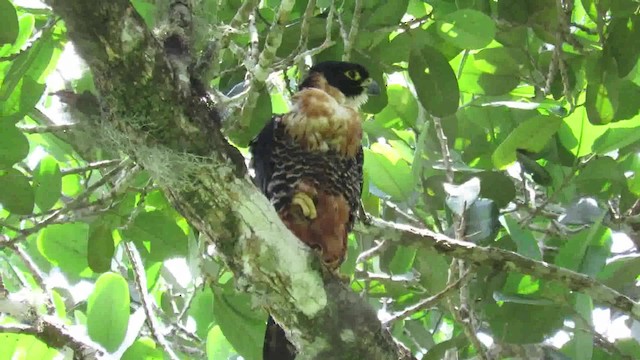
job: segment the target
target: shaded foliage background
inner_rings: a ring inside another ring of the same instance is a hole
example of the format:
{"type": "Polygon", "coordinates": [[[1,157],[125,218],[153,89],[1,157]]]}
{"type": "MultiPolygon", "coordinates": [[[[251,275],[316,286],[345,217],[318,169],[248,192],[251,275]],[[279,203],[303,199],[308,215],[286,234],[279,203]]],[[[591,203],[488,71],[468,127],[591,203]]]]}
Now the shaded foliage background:
{"type": "MultiPolygon", "coordinates": [[[[634,299],[640,298],[640,200],[640,2],[633,0],[522,1],[514,0],[278,1],[194,0],[196,35],[190,50],[202,58],[202,81],[221,105],[226,137],[242,151],[274,112],[284,112],[309,61],[346,59],[363,64],[386,90],[365,105],[365,184],[362,200],[367,213],[391,222],[427,228],[476,244],[509,250],[590,276],[634,299]]],[[[92,139],[76,135],[58,101],[68,92],[94,91],[91,73],[63,81],[54,69],[75,66],[59,61],[67,43],[65,24],[47,8],[23,2],[0,0],[0,237],[0,358],[53,358],[67,351],[36,328],[55,322],[77,336],[124,358],[260,358],[266,314],[252,305],[250,296],[235,291],[232,275],[170,204],[148,175],[128,159],[93,146],[92,139]],[[143,324],[150,313],[157,325],[143,324]],[[203,273],[216,274],[207,282],[203,273]]],[[[420,359],[479,358],[627,359],[640,357],[640,315],[624,313],[555,281],[456,260],[444,253],[392,241],[362,225],[349,238],[349,255],[340,272],[350,277],[352,290],[365,295],[385,326],[420,359]]],[[[131,0],[132,6],[161,39],[167,30],[166,1],[131,0]]],[[[82,97],[73,97],[74,105],[82,105],[82,97]]]]}

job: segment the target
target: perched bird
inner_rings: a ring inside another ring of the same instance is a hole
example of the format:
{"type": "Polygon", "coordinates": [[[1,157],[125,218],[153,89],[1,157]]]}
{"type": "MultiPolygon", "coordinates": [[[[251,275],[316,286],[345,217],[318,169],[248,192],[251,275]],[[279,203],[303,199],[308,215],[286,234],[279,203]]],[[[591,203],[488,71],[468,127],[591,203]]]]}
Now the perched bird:
{"type": "MultiPolygon", "coordinates": [[[[292,98],[291,111],[285,114],[274,115],[250,145],[256,184],[270,200],[284,223],[300,240],[320,253],[323,261],[329,269],[335,269],[344,261],[348,233],[352,228],[358,211],[363,179],[362,125],[358,109],[368,100],[368,94],[380,94],[380,88],[362,65],[345,62],[330,61],[320,63],[312,67],[292,98]]],[[[286,360],[295,358],[295,350],[285,337],[285,333],[270,316],[267,326],[263,354],[264,360],[286,360]]]]}

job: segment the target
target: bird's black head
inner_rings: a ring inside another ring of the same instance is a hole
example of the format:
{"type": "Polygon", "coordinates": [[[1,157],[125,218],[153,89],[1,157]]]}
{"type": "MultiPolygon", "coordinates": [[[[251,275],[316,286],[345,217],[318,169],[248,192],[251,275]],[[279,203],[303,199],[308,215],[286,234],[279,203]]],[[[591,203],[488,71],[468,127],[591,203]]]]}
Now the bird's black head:
{"type": "Polygon", "coordinates": [[[361,65],[347,62],[331,61],[326,61],[314,65],[309,71],[309,76],[300,84],[300,89],[311,87],[318,87],[317,80],[317,75],[322,75],[328,84],[338,89],[348,98],[355,98],[365,94],[376,95],[380,93],[380,89],[378,85],[370,76],[368,71],[361,65]]]}

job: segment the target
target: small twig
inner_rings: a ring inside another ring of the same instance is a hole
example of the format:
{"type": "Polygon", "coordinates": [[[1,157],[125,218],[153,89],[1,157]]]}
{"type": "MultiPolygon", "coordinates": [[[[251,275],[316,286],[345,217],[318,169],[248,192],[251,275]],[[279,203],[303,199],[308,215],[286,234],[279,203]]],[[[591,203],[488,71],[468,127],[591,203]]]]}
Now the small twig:
{"type": "Polygon", "coordinates": [[[450,295],[461,286],[470,279],[473,274],[469,269],[463,275],[447,285],[444,289],[432,296],[423,300],[397,313],[384,321],[384,326],[394,322],[411,316],[421,311],[426,310],[436,305],[445,298],[450,295]]]}
{"type": "Polygon", "coordinates": [[[130,242],[125,242],[125,249],[131,263],[134,275],[134,280],[146,315],[147,321],[151,334],[154,339],[163,349],[169,358],[173,360],[178,360],[179,358],[172,349],[160,330],[152,308],[152,301],[147,291],[147,282],[142,260],[134,244],[130,242]]]}
{"type": "Polygon", "coordinates": [[[360,254],[356,260],[356,264],[362,263],[375,256],[376,256],[383,251],[390,245],[388,241],[384,240],[383,240],[378,243],[378,244],[371,248],[360,253],[360,254]]]}
{"type": "Polygon", "coordinates": [[[62,124],[58,125],[21,125],[17,126],[19,130],[25,133],[30,134],[55,133],[60,132],[66,132],[71,130],[78,125],[75,124],[62,124]]]}
{"type": "Polygon", "coordinates": [[[259,58],[259,36],[258,31],[256,25],[256,17],[255,13],[259,11],[255,10],[252,14],[249,15],[249,20],[248,27],[250,39],[250,58],[252,59],[253,63],[257,63],[259,58]]]}
{"type": "Polygon", "coordinates": [[[342,61],[349,61],[350,59],[352,48],[355,42],[359,28],[360,16],[361,18],[363,4],[363,0],[355,0],[355,6],[350,29],[348,36],[344,39],[344,51],[342,57],[342,61]]]}
{"type": "Polygon", "coordinates": [[[95,170],[107,168],[116,165],[122,161],[121,159],[115,159],[111,160],[106,160],[93,162],[88,164],[84,166],[73,168],[61,169],[61,175],[64,176],[74,174],[80,174],[95,170]]]}
{"type": "Polygon", "coordinates": [[[441,119],[437,117],[433,117],[434,127],[441,146],[441,151],[443,159],[443,163],[446,170],[446,178],[449,183],[453,184],[454,180],[454,173],[452,163],[451,156],[448,145],[448,140],[445,134],[441,123],[441,119]]]}
{"type": "Polygon", "coordinates": [[[107,352],[98,344],[93,342],[85,336],[79,336],[54,316],[43,316],[37,318],[32,325],[16,323],[10,323],[0,324],[0,334],[4,333],[25,334],[32,335],[39,339],[50,347],[60,349],[67,347],[74,351],[74,359],[101,359],[107,352]]]}
{"type": "Polygon", "coordinates": [[[52,297],[48,287],[45,282],[41,271],[38,266],[33,260],[29,254],[24,250],[20,244],[13,244],[9,247],[18,255],[29,270],[35,281],[42,290],[47,296],[45,304],[47,311],[50,315],[54,314],[55,310],[52,297]]]}

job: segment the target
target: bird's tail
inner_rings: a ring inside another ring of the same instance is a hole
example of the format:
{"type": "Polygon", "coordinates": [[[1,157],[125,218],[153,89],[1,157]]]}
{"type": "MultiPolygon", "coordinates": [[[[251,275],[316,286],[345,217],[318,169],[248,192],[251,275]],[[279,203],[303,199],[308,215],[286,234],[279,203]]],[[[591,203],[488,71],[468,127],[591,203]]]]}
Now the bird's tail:
{"type": "Polygon", "coordinates": [[[275,321],[269,314],[265,335],[263,350],[263,360],[294,360],[296,355],[295,348],[287,338],[283,329],[275,321]]]}

